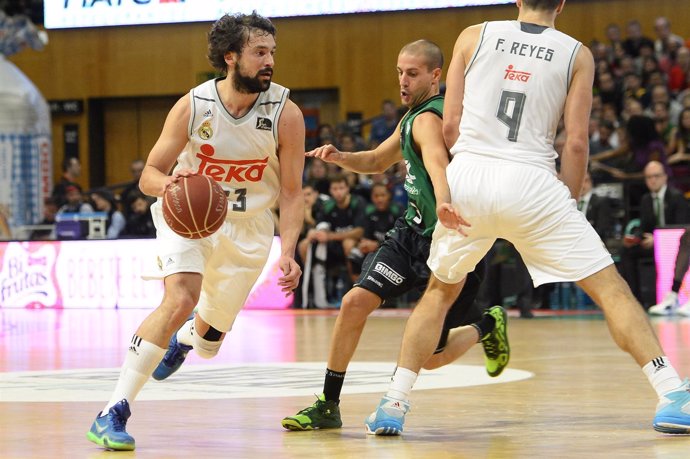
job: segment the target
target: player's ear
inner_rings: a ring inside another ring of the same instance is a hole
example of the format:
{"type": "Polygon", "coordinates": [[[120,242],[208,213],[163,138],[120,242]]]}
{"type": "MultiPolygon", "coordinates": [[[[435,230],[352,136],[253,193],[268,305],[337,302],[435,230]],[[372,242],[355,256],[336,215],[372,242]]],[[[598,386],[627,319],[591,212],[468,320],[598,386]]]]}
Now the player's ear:
{"type": "Polygon", "coordinates": [[[234,67],[237,57],[237,53],[229,51],[229,52],[225,53],[224,58],[225,61],[228,66],[228,68],[234,67]]]}

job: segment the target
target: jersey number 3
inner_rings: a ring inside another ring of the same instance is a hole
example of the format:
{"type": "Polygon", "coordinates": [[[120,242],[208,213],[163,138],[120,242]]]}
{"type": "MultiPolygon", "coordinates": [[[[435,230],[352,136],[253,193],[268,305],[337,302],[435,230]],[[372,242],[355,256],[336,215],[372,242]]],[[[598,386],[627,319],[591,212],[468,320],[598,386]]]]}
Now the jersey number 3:
{"type": "Polygon", "coordinates": [[[512,142],[517,142],[519,129],[525,103],[526,99],[526,94],[514,91],[502,90],[498,110],[496,115],[499,120],[509,128],[507,139],[512,142]]]}

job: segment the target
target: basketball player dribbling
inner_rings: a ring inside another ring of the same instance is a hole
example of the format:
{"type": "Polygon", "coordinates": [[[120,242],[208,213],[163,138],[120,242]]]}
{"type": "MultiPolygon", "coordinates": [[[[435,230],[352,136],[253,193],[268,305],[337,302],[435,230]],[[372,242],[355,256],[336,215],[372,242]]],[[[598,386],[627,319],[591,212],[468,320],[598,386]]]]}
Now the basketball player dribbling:
{"type": "Polygon", "coordinates": [[[565,0],[517,0],[518,20],[485,22],[465,29],[457,39],[448,72],[443,127],[445,141],[453,156],[447,171],[451,202],[440,203],[428,264],[433,273],[426,292],[408,320],[396,371],[387,394],[366,421],[367,432],[379,435],[400,435],[409,405],[408,398],[420,368],[433,351],[447,310],[463,287],[466,277],[498,237],[511,241],[522,256],[536,285],[564,281],[576,282],[602,308],[611,334],[620,348],[633,355],[660,399],[652,426],[661,433],[690,434],[690,386],[681,380],[665,355],[644,311],[618,273],[599,236],[576,206],[588,162],[588,121],[591,108],[594,65],[591,52],[570,36],[555,30],[555,18],[564,9],[565,0]],[[554,139],[560,117],[564,116],[567,139],[561,158],[561,181],[556,177],[554,139]]]}
{"type": "Polygon", "coordinates": [[[214,67],[227,76],[205,82],[180,99],[168,115],[160,137],[149,154],[140,182],[143,193],[160,198],[152,208],[157,234],[160,277],[164,278],[165,292],[162,302],[143,322],[133,336],[114,392],[86,435],[88,439],[109,449],[134,450],[136,441],[126,431],[126,423],[130,415],[130,405],[151,375],[162,380],[177,370],[191,348],[204,359],[215,356],[267,260],[274,233],[271,207],[278,198],[280,207],[280,233],[282,245],[279,266],[283,273],[278,283],[286,294],[297,286],[301,271],[293,257],[304,214],[301,181],[303,172],[305,128],[302,113],[288,97],[288,89],[271,82],[276,44],[274,24],[254,12],[250,15],[225,15],[214,23],[208,36],[209,59],[214,67]],[[167,186],[190,174],[204,174],[218,181],[228,195],[229,207],[226,221],[216,233],[204,239],[191,240],[175,235],[163,220],[160,200],[167,186]],[[186,320],[199,304],[194,320],[186,320]],[[176,162],[172,175],[167,175],[176,162]]]}

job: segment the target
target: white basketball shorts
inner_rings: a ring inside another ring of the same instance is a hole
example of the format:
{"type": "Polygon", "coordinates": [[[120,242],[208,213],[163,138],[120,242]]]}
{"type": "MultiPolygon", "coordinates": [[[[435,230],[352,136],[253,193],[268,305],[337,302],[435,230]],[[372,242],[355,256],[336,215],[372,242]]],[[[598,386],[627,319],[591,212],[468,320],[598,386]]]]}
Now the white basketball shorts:
{"type": "Polygon", "coordinates": [[[202,288],[197,312],[205,322],[222,332],[229,331],[268,259],[274,234],[274,223],[270,209],[246,219],[227,219],[218,231],[209,237],[196,240],[186,239],[173,232],[165,222],[162,213],[162,207],[159,200],[150,207],[157,232],[157,260],[159,269],[158,278],[164,278],[170,275],[185,272],[203,274],[202,288]]]}
{"type": "Polygon", "coordinates": [[[613,260],[597,233],[579,210],[567,187],[550,171],[531,165],[461,153],[453,158],[447,169],[447,174],[453,206],[471,225],[466,231],[467,237],[438,223],[434,230],[428,265],[438,279],[446,283],[457,283],[470,272],[491,247],[498,237],[513,243],[525,262],[535,286],[552,282],[581,280],[612,264],[613,260]]]}

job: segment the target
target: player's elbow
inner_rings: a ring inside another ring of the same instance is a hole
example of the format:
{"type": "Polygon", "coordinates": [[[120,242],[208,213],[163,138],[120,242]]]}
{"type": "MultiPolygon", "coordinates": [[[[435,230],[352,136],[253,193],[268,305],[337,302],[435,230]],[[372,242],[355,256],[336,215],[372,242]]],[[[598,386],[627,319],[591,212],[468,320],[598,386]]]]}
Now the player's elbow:
{"type": "Polygon", "coordinates": [[[587,139],[574,138],[566,140],[564,151],[570,155],[574,157],[587,157],[589,153],[589,143],[587,139]]]}
{"type": "Polygon", "coordinates": [[[449,149],[454,145],[457,139],[459,134],[458,130],[457,125],[450,122],[451,121],[444,120],[442,131],[443,136],[445,145],[449,149]]]}

